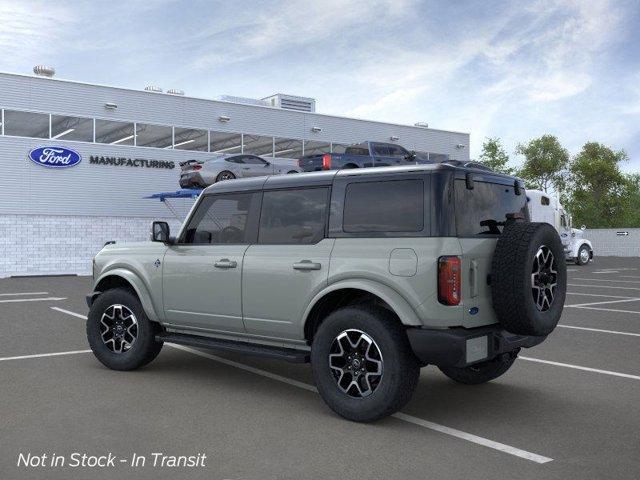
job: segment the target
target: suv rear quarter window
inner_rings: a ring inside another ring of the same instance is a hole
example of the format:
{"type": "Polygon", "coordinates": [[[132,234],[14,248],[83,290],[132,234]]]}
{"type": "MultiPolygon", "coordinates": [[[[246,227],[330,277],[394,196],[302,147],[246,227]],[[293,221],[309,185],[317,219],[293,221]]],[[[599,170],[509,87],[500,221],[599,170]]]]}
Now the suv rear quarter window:
{"type": "Polygon", "coordinates": [[[412,173],[402,174],[383,174],[372,176],[346,176],[335,179],[332,191],[331,213],[329,220],[329,236],[333,238],[357,237],[362,238],[406,237],[422,237],[431,235],[431,192],[432,174],[412,173]]]}

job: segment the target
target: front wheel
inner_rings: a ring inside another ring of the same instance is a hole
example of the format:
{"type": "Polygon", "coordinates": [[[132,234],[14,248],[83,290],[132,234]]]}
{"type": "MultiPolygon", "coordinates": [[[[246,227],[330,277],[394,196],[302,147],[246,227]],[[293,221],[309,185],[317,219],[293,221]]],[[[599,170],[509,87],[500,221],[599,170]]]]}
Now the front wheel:
{"type": "Polygon", "coordinates": [[[459,383],[470,385],[482,384],[495,379],[506,373],[513,364],[517,356],[517,352],[512,352],[498,356],[494,359],[469,366],[460,368],[456,367],[438,367],[449,378],[459,383]]]}
{"type": "Polygon", "coordinates": [[[588,264],[590,260],[590,253],[589,249],[586,245],[582,245],[579,250],[576,259],[576,264],[582,266],[588,264]]]}
{"type": "Polygon", "coordinates": [[[147,317],[138,298],[129,290],[118,288],[109,290],[99,295],[91,306],[86,325],[88,342],[96,358],[107,367],[114,370],[132,370],[148,364],[158,355],[164,343],[155,340],[155,336],[159,329],[159,325],[150,321],[147,317]]]}
{"type": "Polygon", "coordinates": [[[334,412],[349,420],[361,422],[370,422],[389,416],[404,406],[410,399],[417,385],[420,367],[409,344],[405,331],[396,318],[384,309],[368,307],[346,307],[335,311],[322,322],[313,340],[311,355],[311,361],[314,378],[320,394],[323,399],[334,412]]]}

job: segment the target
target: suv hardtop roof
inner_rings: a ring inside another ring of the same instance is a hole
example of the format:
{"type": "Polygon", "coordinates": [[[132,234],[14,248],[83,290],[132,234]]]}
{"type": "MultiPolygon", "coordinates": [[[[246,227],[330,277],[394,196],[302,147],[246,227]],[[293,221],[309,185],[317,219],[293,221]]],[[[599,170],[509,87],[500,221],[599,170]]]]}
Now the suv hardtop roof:
{"type": "Polygon", "coordinates": [[[467,173],[474,173],[474,179],[481,180],[493,180],[503,184],[512,184],[522,181],[515,177],[480,168],[475,168],[473,164],[467,163],[457,165],[445,163],[395,166],[334,170],[283,175],[275,175],[263,177],[230,180],[216,183],[206,188],[202,194],[237,192],[298,187],[325,186],[331,186],[335,177],[377,177],[416,172],[449,171],[454,173],[457,178],[465,178],[467,173]]]}

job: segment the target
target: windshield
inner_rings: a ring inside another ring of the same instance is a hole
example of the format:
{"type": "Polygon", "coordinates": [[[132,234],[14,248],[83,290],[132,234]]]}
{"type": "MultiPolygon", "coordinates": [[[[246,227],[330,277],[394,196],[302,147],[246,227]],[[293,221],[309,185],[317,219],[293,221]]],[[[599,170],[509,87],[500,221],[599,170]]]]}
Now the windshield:
{"type": "Polygon", "coordinates": [[[516,195],[513,186],[481,182],[476,181],[472,190],[466,188],[466,180],[455,180],[455,192],[456,226],[458,236],[467,236],[500,234],[509,213],[519,213],[528,221],[529,217],[526,205],[526,196],[524,192],[520,195],[516,195]]]}

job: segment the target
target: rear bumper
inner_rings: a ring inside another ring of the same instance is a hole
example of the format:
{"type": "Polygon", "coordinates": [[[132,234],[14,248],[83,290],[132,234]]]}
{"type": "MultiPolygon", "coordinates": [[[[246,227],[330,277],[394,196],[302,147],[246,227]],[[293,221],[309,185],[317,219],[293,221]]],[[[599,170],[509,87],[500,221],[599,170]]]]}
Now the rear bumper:
{"type": "Polygon", "coordinates": [[[200,173],[196,172],[185,173],[181,174],[179,182],[181,188],[201,187],[205,187],[207,186],[204,181],[200,173]]]}
{"type": "Polygon", "coordinates": [[[414,353],[421,362],[438,366],[465,367],[472,364],[490,360],[502,354],[508,353],[521,348],[529,348],[539,344],[545,340],[547,336],[525,336],[511,334],[497,325],[471,329],[457,328],[442,330],[418,328],[408,328],[407,334],[414,353]]]}

